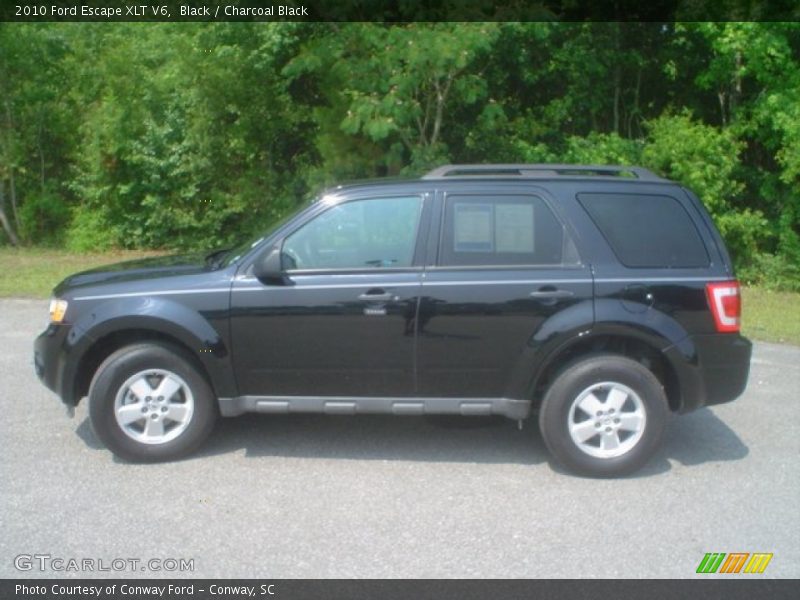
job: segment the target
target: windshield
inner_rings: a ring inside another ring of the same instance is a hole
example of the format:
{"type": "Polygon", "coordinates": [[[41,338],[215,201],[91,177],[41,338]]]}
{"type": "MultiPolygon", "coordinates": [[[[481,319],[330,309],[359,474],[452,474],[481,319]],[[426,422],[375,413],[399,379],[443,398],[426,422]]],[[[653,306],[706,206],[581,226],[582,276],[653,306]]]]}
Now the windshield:
{"type": "Polygon", "coordinates": [[[247,254],[250,250],[258,245],[266,238],[282,227],[304,209],[316,200],[304,203],[295,210],[289,213],[272,224],[269,228],[250,238],[229,250],[226,254],[224,265],[227,266],[234,263],[247,254]]]}

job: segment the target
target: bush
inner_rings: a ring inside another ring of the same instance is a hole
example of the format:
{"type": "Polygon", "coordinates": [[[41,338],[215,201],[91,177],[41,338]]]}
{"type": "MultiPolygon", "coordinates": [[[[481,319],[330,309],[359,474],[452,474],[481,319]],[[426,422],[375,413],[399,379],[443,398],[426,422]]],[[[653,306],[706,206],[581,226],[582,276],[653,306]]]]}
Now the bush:
{"type": "Polygon", "coordinates": [[[752,211],[748,209],[737,211],[732,209],[727,212],[714,215],[716,224],[736,265],[748,264],[764,247],[766,241],[770,235],[769,223],[760,210],[752,211]]]}
{"type": "Polygon", "coordinates": [[[28,194],[19,211],[20,221],[20,232],[22,239],[38,244],[51,245],[58,245],[62,243],[70,217],[70,210],[63,198],[54,189],[47,187],[43,190],[28,194]]]}
{"type": "Polygon", "coordinates": [[[741,282],[747,285],[758,285],[773,291],[789,291],[800,292],[800,264],[791,261],[780,255],[761,253],[754,256],[748,265],[741,268],[738,275],[741,282]]]}
{"type": "Polygon", "coordinates": [[[688,111],[677,115],[664,115],[647,123],[648,138],[642,154],[643,163],[663,175],[686,186],[700,198],[717,225],[735,262],[739,266],[750,264],[754,256],[764,249],[766,243],[772,234],[770,224],[761,211],[737,207],[746,186],[736,178],[740,165],[740,155],[744,145],[735,136],[731,129],[721,129],[695,121],[688,111]]]}
{"type": "Polygon", "coordinates": [[[615,133],[605,134],[592,132],[587,137],[572,136],[567,139],[567,149],[560,158],[561,162],[573,164],[604,164],[632,166],[640,164],[641,160],[642,145],[640,141],[624,139],[615,133]]]}
{"type": "Polygon", "coordinates": [[[66,245],[69,250],[80,252],[86,252],[107,250],[117,245],[120,234],[116,226],[111,225],[107,207],[94,207],[80,206],[74,211],[72,220],[66,234],[66,245]]]}
{"type": "Polygon", "coordinates": [[[739,155],[743,147],[730,130],[722,130],[693,120],[689,113],[685,112],[679,115],[662,116],[647,123],[648,137],[642,156],[644,165],[671,179],[681,183],[696,193],[716,220],[730,211],[732,207],[731,203],[742,191],[744,186],[735,177],[735,172],[739,165],[739,155]]]}

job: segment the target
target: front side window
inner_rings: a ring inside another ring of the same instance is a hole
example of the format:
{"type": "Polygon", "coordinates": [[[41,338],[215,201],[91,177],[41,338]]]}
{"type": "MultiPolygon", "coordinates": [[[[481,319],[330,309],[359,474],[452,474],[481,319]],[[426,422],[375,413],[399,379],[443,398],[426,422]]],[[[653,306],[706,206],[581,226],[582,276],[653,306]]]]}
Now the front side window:
{"type": "Polygon", "coordinates": [[[409,197],[380,198],[357,200],[335,206],[321,214],[286,238],[282,251],[283,268],[290,270],[327,269],[346,269],[408,267],[412,265],[419,223],[422,210],[422,198],[418,196],[409,197]]]}
{"type": "Polygon", "coordinates": [[[447,198],[444,228],[440,253],[440,264],[458,266],[545,265],[577,264],[578,260],[573,244],[568,238],[563,227],[542,199],[534,196],[465,196],[454,195],[447,198]]]}

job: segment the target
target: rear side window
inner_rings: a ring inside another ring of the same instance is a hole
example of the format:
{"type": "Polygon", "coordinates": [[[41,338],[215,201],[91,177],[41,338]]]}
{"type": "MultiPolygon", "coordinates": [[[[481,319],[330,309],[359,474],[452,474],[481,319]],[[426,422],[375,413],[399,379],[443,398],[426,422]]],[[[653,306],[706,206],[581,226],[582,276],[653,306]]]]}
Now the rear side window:
{"type": "Polygon", "coordinates": [[[691,218],[677,199],[665,195],[578,193],[578,199],[606,239],[619,260],[625,266],[634,268],[641,267],[684,268],[709,266],[709,258],[704,244],[691,218]]]}
{"type": "Polygon", "coordinates": [[[564,228],[541,198],[533,196],[492,196],[452,195],[447,197],[444,227],[440,257],[440,264],[448,266],[556,265],[579,263],[574,246],[565,233],[564,228]]]}

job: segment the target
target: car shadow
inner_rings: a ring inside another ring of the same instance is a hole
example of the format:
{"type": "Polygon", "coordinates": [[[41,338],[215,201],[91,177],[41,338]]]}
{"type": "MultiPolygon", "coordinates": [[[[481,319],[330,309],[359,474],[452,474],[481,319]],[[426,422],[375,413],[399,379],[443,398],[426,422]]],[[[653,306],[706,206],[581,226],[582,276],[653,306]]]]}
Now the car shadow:
{"type": "Polygon", "coordinates": [[[669,421],[664,436],[663,444],[646,466],[629,477],[633,478],[646,477],[669,471],[672,467],[671,461],[675,461],[685,466],[694,466],[710,463],[742,460],[749,454],[749,450],[734,430],[707,408],[703,408],[689,414],[672,416],[669,421]]]}
{"type": "Polygon", "coordinates": [[[276,415],[253,415],[221,420],[209,441],[200,451],[199,455],[212,455],[245,449],[248,457],[273,456],[307,458],[330,458],[360,460],[403,460],[437,462],[504,463],[538,464],[546,461],[549,456],[539,435],[530,435],[530,423],[519,433],[515,422],[502,417],[425,417],[378,415],[361,415],[354,417],[311,414],[276,415]]]}
{"type": "MultiPolygon", "coordinates": [[[[244,450],[247,457],[333,458],[347,460],[403,460],[433,462],[536,464],[548,463],[555,472],[570,474],[551,460],[534,420],[526,421],[522,430],[518,430],[517,423],[502,417],[469,417],[449,416],[403,417],[385,415],[335,416],[311,414],[271,415],[248,414],[235,418],[221,418],[209,439],[190,459],[231,453],[244,450]]],[[[734,431],[707,408],[693,413],[670,418],[663,446],[646,466],[630,477],[648,477],[670,471],[672,460],[689,467],[712,462],[742,460],[750,451],[734,431]]],[[[75,431],[90,449],[103,449],[102,445],[94,434],[87,417],[75,431]]]]}
{"type": "Polygon", "coordinates": [[[687,467],[712,462],[741,460],[749,454],[749,449],[734,431],[708,408],[703,408],[689,414],[677,416],[671,419],[665,435],[665,444],[662,451],[664,455],[676,460],[687,467]]]}
{"type": "Polygon", "coordinates": [[[93,450],[99,450],[104,449],[104,446],[96,436],[91,426],[90,420],[87,416],[78,426],[76,429],[76,433],[81,440],[86,444],[86,446],[93,450]]]}

